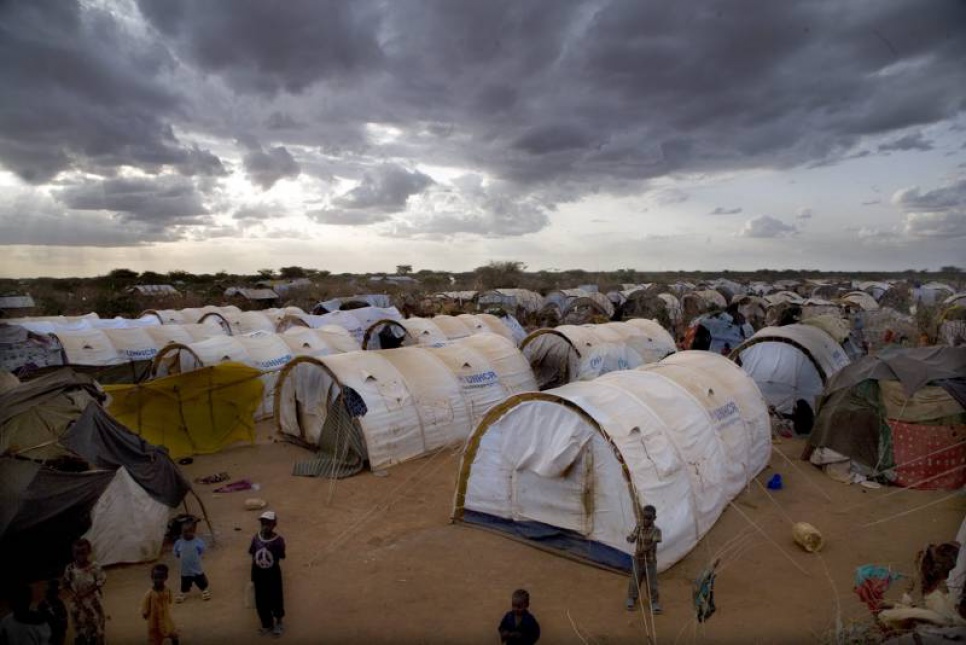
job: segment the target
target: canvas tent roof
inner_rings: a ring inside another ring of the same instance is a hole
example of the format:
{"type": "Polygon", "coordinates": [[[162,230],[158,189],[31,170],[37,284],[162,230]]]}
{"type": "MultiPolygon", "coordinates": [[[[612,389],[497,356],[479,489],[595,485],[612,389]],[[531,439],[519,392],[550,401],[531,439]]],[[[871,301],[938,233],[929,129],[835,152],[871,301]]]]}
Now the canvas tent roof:
{"type": "Polygon", "coordinates": [[[814,410],[816,401],[828,379],[851,362],[842,348],[828,333],[814,325],[796,324],[779,327],[766,327],[732,351],[730,356],[754,379],[768,403],[782,413],[791,413],[796,401],[803,398],[814,410]]]}
{"type": "Polygon", "coordinates": [[[530,334],[521,344],[521,349],[532,367],[541,390],[578,380],[590,380],[611,371],[633,368],[646,363],[656,361],[677,350],[672,337],[655,322],[642,319],[634,319],[621,323],[615,322],[598,325],[563,325],[550,329],[540,329],[530,334]]]}
{"type": "Polygon", "coordinates": [[[333,355],[318,358],[300,357],[283,369],[276,392],[275,420],[280,434],[326,451],[344,451],[354,435],[362,438],[356,443],[365,453],[356,455],[359,466],[366,457],[373,469],[383,468],[424,454],[439,447],[463,440],[485,411],[511,393],[536,389],[529,366],[512,342],[494,334],[477,334],[442,346],[424,346],[333,355]]]}
{"type": "Polygon", "coordinates": [[[255,412],[264,397],[260,370],[243,364],[226,362],[185,373],[157,379],[137,385],[105,386],[110,398],[108,410],[119,421],[150,443],[166,447],[173,458],[218,452],[234,443],[254,441],[255,412]]]}
{"type": "Polygon", "coordinates": [[[530,290],[513,288],[503,288],[480,292],[477,298],[478,307],[482,310],[493,307],[499,307],[505,309],[508,313],[515,314],[518,308],[526,313],[531,314],[538,312],[544,304],[544,298],[540,294],[530,290]]]}
{"type": "Polygon", "coordinates": [[[477,427],[465,446],[457,487],[454,519],[503,532],[582,560],[613,569],[628,570],[634,546],[625,539],[636,523],[638,510],[645,502],[656,505],[664,539],[657,552],[659,570],[664,570],[685,556],[706,534],[728,504],[769,461],[771,446],[767,409],[754,383],[725,358],[705,352],[684,352],[636,370],[613,372],[593,381],[572,383],[551,391],[514,395],[489,412],[477,427]]]}
{"type": "Polygon", "coordinates": [[[0,371],[13,372],[23,374],[41,368],[63,364],[64,358],[61,345],[57,339],[47,334],[41,334],[33,332],[19,325],[0,323],[0,371]]]}

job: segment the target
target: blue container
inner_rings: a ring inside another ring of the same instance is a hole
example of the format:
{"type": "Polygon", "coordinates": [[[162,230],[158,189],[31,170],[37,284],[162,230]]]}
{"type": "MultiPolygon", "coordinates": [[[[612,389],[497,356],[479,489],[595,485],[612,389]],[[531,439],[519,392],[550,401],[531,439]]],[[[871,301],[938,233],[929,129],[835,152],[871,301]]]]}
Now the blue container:
{"type": "Polygon", "coordinates": [[[776,473],[769,479],[766,486],[770,490],[779,490],[783,488],[783,484],[781,475],[776,473]]]}

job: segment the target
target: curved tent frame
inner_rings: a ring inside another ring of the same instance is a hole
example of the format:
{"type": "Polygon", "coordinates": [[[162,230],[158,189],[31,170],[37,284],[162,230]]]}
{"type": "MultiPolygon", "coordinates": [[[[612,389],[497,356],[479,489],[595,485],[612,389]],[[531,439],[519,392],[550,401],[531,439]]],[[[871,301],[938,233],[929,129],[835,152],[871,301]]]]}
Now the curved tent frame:
{"type": "Polygon", "coordinates": [[[361,345],[362,350],[376,350],[387,349],[382,347],[369,347],[374,338],[378,338],[380,333],[387,328],[399,331],[402,333],[397,337],[401,339],[400,344],[396,347],[403,347],[418,344],[418,342],[405,326],[399,321],[391,319],[381,319],[368,327],[365,331],[361,345]]]}
{"type": "Polygon", "coordinates": [[[814,411],[816,401],[829,378],[850,362],[846,353],[830,334],[816,326],[804,324],[795,324],[778,327],[766,327],[733,350],[728,357],[755,379],[766,400],[780,412],[791,413],[795,403],[800,398],[806,400],[814,411]],[[798,359],[783,348],[793,347],[807,362],[798,359]],[[766,353],[766,344],[773,344],[776,350],[770,358],[766,353]],[[814,370],[818,383],[812,378],[810,370],[814,370]]]}
{"type": "Polygon", "coordinates": [[[491,530],[545,550],[603,568],[623,572],[630,568],[633,546],[624,538],[635,526],[642,503],[657,505],[664,541],[658,552],[658,570],[666,569],[685,556],[711,528],[729,502],[768,463],[771,451],[770,427],[765,403],[750,378],[723,357],[705,352],[684,352],[636,370],[611,373],[591,382],[570,384],[549,392],[516,394],[488,412],[468,439],[460,466],[452,520],[491,530]]]}

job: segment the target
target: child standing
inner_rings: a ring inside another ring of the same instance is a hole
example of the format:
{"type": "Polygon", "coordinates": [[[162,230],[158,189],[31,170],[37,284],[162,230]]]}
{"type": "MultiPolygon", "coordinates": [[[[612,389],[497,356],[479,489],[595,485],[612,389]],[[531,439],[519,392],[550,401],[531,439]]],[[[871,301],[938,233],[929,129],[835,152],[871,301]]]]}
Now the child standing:
{"type": "Polygon", "coordinates": [[[145,595],[141,604],[141,614],[148,624],[148,645],[162,645],[165,639],[170,639],[172,645],[179,645],[178,634],[171,616],[172,593],[166,586],[169,573],[167,565],[163,564],[158,564],[153,567],[151,572],[152,586],[145,595]]]}
{"type": "Polygon", "coordinates": [[[173,554],[180,560],[181,578],[180,591],[175,597],[175,602],[180,603],[185,600],[185,595],[190,591],[193,584],[201,590],[203,600],[210,600],[211,596],[208,580],[203,570],[202,557],[206,549],[206,545],[202,539],[196,536],[196,524],[193,520],[183,523],[181,537],[174,543],[173,554]]]}
{"type": "Polygon", "coordinates": [[[646,582],[649,596],[651,610],[656,614],[662,613],[662,609],[659,603],[656,550],[658,545],[662,540],[661,530],[654,524],[656,517],[656,508],[651,505],[647,505],[642,508],[640,519],[633,532],[627,537],[627,541],[636,544],[633,566],[628,586],[628,596],[626,602],[626,607],[629,612],[636,607],[642,583],[646,582]]]}
{"type": "Polygon", "coordinates": [[[523,589],[518,589],[512,593],[511,602],[511,610],[505,614],[499,626],[501,642],[510,645],[533,645],[540,639],[540,626],[534,616],[528,611],[529,605],[529,592],[523,589]]]}
{"type": "Polygon", "coordinates": [[[260,530],[252,539],[248,552],[252,558],[251,577],[254,587],[256,608],[261,624],[260,633],[265,634],[270,632],[279,637],[283,631],[284,604],[282,578],[280,561],[286,557],[284,539],[275,532],[277,517],[275,511],[265,511],[260,517],[260,530]]]}
{"type": "Polygon", "coordinates": [[[88,539],[77,539],[73,546],[73,562],[67,565],[63,578],[63,587],[67,598],[70,603],[70,615],[75,635],[74,642],[78,645],[102,645],[105,640],[105,616],[102,600],[102,589],[107,579],[100,565],[92,560],[92,547],[88,539]]]}

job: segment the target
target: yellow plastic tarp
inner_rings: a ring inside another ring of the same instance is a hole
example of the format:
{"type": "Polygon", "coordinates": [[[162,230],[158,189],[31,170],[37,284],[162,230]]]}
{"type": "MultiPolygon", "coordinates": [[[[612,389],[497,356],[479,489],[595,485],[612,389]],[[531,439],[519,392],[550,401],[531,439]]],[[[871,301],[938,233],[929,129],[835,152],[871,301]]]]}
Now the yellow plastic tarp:
{"type": "Polygon", "coordinates": [[[108,410],[119,421],[151,443],[165,446],[173,458],[218,452],[227,446],[239,442],[255,442],[255,412],[262,400],[263,386],[258,369],[236,362],[226,362],[193,371],[135,385],[117,385],[104,387],[110,397],[108,410]]]}

